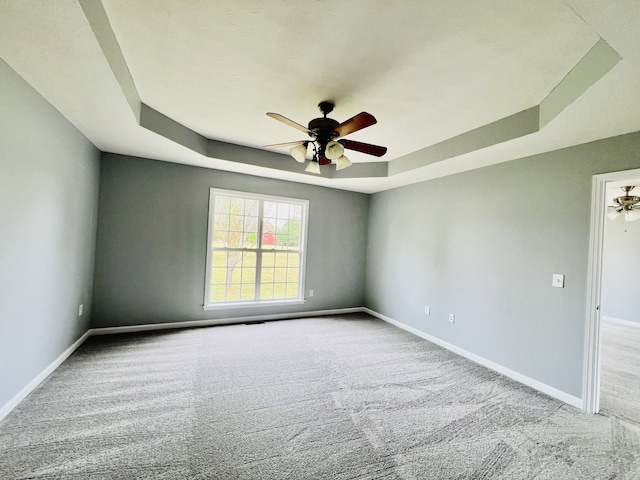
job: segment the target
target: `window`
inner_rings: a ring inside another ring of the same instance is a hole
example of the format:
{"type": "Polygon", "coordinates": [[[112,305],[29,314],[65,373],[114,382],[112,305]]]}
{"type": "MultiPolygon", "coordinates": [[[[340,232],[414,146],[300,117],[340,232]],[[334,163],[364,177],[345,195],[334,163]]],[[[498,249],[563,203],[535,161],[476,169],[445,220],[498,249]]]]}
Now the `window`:
{"type": "Polygon", "coordinates": [[[304,301],[304,273],[308,201],[297,199],[267,196],[212,188],[210,192],[207,268],[204,309],[211,308],[270,303],[294,303],[304,301]]]}

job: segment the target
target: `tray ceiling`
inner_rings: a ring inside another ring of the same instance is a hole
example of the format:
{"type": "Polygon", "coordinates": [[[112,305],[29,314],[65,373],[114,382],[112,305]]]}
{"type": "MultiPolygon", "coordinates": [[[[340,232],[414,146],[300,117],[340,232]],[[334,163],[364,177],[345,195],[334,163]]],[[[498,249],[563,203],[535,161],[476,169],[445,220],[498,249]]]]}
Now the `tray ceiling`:
{"type": "Polygon", "coordinates": [[[101,150],[369,193],[628,132],[639,130],[640,55],[633,46],[640,44],[635,19],[640,18],[640,6],[632,0],[602,6],[586,0],[515,2],[508,0],[408,1],[394,4],[384,1],[195,1],[59,0],[51,2],[25,0],[4,2],[0,9],[0,56],[101,150]],[[354,165],[340,172],[329,171],[322,177],[305,174],[284,149],[280,154],[261,149],[262,145],[301,139],[300,133],[264,115],[272,110],[303,124],[320,115],[316,105],[324,99],[337,103],[331,117],[342,121],[364,110],[375,115],[379,123],[348,138],[389,147],[388,154],[380,159],[357,153],[348,154],[354,165]]]}

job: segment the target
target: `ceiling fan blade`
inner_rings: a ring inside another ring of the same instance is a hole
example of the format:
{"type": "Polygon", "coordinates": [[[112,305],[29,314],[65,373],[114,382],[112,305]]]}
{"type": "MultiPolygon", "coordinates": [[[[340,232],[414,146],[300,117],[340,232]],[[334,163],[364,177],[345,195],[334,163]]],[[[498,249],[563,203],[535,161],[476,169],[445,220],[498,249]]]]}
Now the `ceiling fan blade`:
{"type": "Polygon", "coordinates": [[[299,130],[306,133],[313,133],[308,128],[289,119],[279,114],[270,112],[266,114],[268,115],[268,116],[286,124],[299,130]]]}
{"type": "Polygon", "coordinates": [[[289,147],[303,144],[308,141],[306,140],[299,140],[301,141],[285,142],[286,143],[272,144],[263,146],[263,148],[276,148],[289,147]]]}
{"type": "Polygon", "coordinates": [[[352,150],[379,157],[383,156],[387,151],[387,147],[379,146],[360,142],[344,139],[338,140],[344,147],[344,148],[352,150]]]}
{"type": "Polygon", "coordinates": [[[338,134],[337,138],[341,137],[375,124],[378,123],[374,116],[366,112],[362,112],[347,120],[339,125],[334,129],[338,134]]]}

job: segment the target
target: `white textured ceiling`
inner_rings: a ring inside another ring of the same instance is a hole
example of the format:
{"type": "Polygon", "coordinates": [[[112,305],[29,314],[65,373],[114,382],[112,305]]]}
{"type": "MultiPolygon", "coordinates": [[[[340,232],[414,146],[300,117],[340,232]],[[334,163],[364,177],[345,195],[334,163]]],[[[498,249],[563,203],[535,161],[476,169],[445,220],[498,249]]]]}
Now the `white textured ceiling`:
{"type": "MultiPolygon", "coordinates": [[[[640,129],[640,64],[639,1],[623,0],[608,3],[585,0],[538,0],[534,2],[507,0],[390,1],[205,0],[104,0],[102,4],[141,102],[207,138],[250,147],[301,139],[305,135],[264,115],[269,111],[278,112],[302,124],[319,115],[316,105],[324,99],[337,103],[331,117],[342,121],[364,110],[377,117],[378,124],[350,135],[350,139],[387,146],[390,150],[380,161],[403,162],[403,157],[540,104],[601,38],[623,58],[539,132],[455,156],[396,175],[379,178],[324,178],[201,155],[140,126],[78,0],[9,0],[0,5],[0,56],[36,89],[101,150],[366,192],[372,192],[640,129]]],[[[375,157],[349,152],[353,163],[378,161],[375,157]]]]}

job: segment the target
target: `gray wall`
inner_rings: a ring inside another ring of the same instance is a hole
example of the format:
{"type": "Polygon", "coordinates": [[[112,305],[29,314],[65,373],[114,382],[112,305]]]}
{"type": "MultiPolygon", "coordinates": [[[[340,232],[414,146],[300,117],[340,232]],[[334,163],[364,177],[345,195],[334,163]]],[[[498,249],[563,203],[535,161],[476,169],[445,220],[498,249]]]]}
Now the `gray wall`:
{"type": "Polygon", "coordinates": [[[81,134],[9,67],[0,59],[0,382],[0,408],[40,373],[87,330],[90,316],[98,189],[99,153],[81,134]],[[78,318],[78,305],[84,303],[84,315],[78,318]]]}
{"type": "MultiPolygon", "coordinates": [[[[622,215],[614,220],[606,219],[604,232],[601,311],[603,316],[640,323],[640,287],[638,279],[640,278],[640,220],[626,222],[622,215]]],[[[622,195],[621,190],[617,189],[616,194],[622,195]]],[[[634,190],[632,194],[639,195],[634,190]]]]}
{"type": "Polygon", "coordinates": [[[640,134],[636,133],[467,172],[373,195],[370,202],[367,265],[366,305],[375,311],[574,396],[582,398],[582,379],[592,174],[640,167],[640,134]],[[565,289],[552,288],[552,273],[565,273],[565,289]],[[449,312],[457,315],[454,325],[446,321],[449,312]],[[431,316],[424,316],[424,305],[431,306],[431,316]]]}
{"type": "Polygon", "coordinates": [[[101,165],[98,237],[96,251],[93,327],[100,327],[215,319],[363,306],[364,297],[363,267],[365,263],[368,208],[368,195],[251,176],[111,154],[103,154],[101,165]],[[306,290],[313,289],[316,294],[304,304],[281,307],[258,307],[203,311],[209,187],[308,199],[310,204],[306,274],[306,290]]]}

